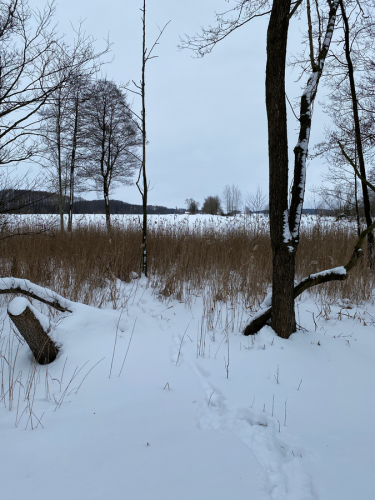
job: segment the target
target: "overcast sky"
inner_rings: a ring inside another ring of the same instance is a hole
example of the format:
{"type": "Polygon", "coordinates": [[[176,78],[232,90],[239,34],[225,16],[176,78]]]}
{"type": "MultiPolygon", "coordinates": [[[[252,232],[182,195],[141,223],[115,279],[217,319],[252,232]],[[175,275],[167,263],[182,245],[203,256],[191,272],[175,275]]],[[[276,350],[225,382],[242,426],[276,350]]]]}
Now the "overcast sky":
{"type": "MultiPolygon", "coordinates": [[[[146,102],[148,137],[147,169],[152,188],[148,203],[174,207],[183,207],[186,198],[193,198],[202,203],[207,196],[221,195],[226,184],[238,184],[245,198],[247,192],[254,192],[258,184],[268,194],[267,128],[264,84],[265,78],[267,18],[253,21],[238,30],[217,46],[212,53],[197,60],[190,51],[177,51],[179,35],[192,34],[202,26],[214,23],[214,14],[228,9],[234,3],[221,0],[192,0],[185,2],[174,0],[149,0],[147,6],[147,39],[150,47],[159,33],[158,29],[171,19],[156,51],[158,58],[149,62],[146,75],[146,102]]],[[[60,32],[71,33],[70,21],[75,25],[79,19],[85,19],[85,30],[96,38],[98,50],[104,46],[103,41],[109,34],[114,61],[103,69],[107,77],[119,83],[140,79],[141,61],[141,0],[64,0],[58,4],[56,17],[60,32]]],[[[112,197],[128,202],[140,204],[141,200],[137,189],[133,186],[117,189],[112,197]]],[[[316,109],[312,129],[312,144],[320,139],[323,125],[320,111],[316,109]]],[[[322,166],[313,162],[308,171],[308,186],[320,183],[322,166]]],[[[289,49],[298,51],[298,20],[293,20],[289,49]]],[[[297,122],[291,114],[289,120],[291,154],[297,139],[297,122]]],[[[298,97],[300,85],[292,84],[297,75],[288,75],[288,94],[290,98],[298,97]]],[[[139,112],[141,104],[131,95],[134,111],[139,112]]],[[[41,0],[30,0],[30,5],[40,7],[45,3],[41,0]]]]}

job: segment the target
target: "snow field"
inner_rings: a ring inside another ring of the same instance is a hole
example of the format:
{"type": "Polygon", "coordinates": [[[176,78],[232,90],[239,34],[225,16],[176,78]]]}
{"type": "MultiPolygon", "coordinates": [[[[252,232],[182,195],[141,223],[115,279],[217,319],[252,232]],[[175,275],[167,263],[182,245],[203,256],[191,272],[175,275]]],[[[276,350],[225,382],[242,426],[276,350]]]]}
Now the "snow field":
{"type": "MultiPolygon", "coordinates": [[[[248,215],[242,214],[234,216],[215,216],[204,214],[190,215],[168,214],[166,215],[148,215],[148,228],[153,231],[158,229],[176,232],[180,231],[199,232],[210,230],[218,231],[224,234],[231,231],[243,230],[253,232],[269,232],[269,215],[259,214],[248,215]]],[[[355,231],[357,226],[355,220],[343,218],[338,220],[334,217],[303,214],[301,218],[301,231],[307,230],[317,225],[335,230],[345,229],[355,231]]],[[[60,219],[58,215],[9,215],[9,224],[22,227],[45,223],[49,227],[59,227],[60,219]]],[[[122,215],[114,214],[111,218],[112,227],[142,229],[142,216],[126,214],[122,215]]],[[[73,218],[73,227],[86,226],[97,226],[106,227],[105,214],[75,214],[73,218]]],[[[66,226],[68,221],[68,216],[64,215],[66,226]]]]}
{"type": "MultiPolygon", "coordinates": [[[[37,366],[34,378],[30,374],[34,370],[28,345],[20,345],[16,358],[18,342],[5,319],[0,344],[1,354],[10,362],[10,368],[1,357],[2,385],[0,419],[2,498],[17,500],[26,495],[32,499],[51,494],[57,499],[158,499],[315,500],[372,499],[373,450],[375,446],[373,382],[375,374],[375,307],[368,305],[358,307],[348,304],[322,306],[310,299],[297,302],[299,331],[288,340],[279,339],[268,326],[253,338],[245,337],[240,333],[248,314],[243,310],[242,324],[230,316],[231,304],[217,303],[215,311],[208,311],[202,297],[194,297],[190,307],[171,299],[164,300],[142,279],[118,284],[127,306],[122,310],[97,309],[79,304],[72,305],[73,312],[51,317],[51,336],[61,346],[58,358],[48,367],[37,366]],[[23,384],[15,383],[12,408],[9,412],[9,372],[23,384]],[[9,347],[13,342],[13,355],[9,355],[9,347]],[[29,386],[29,399],[24,401],[29,386]]],[[[34,301],[33,306],[48,312],[34,301]]]]}

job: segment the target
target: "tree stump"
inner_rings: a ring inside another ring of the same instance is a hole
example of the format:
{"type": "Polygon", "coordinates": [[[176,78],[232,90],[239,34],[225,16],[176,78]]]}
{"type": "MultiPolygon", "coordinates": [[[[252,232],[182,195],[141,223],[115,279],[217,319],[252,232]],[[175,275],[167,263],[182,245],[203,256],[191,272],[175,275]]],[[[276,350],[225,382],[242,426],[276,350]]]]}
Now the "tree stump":
{"type": "Polygon", "coordinates": [[[8,315],[18,330],[29,346],[37,362],[43,365],[48,364],[55,360],[58,353],[58,348],[47,333],[49,328],[49,319],[32,306],[26,298],[17,297],[8,305],[8,315]]]}

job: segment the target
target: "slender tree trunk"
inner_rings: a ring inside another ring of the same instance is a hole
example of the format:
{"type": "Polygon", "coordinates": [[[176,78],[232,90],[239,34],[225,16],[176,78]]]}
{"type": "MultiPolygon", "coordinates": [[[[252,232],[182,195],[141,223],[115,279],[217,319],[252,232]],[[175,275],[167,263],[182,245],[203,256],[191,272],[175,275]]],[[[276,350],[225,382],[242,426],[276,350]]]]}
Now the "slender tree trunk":
{"type": "Polygon", "coordinates": [[[105,206],[106,222],[108,232],[110,232],[111,227],[110,226],[110,221],[109,198],[108,174],[108,168],[106,168],[105,161],[106,148],[105,148],[107,136],[106,133],[105,121],[103,118],[103,126],[101,144],[100,170],[103,181],[103,194],[105,206]]]}
{"type": "MultiPolygon", "coordinates": [[[[359,236],[361,232],[360,219],[359,215],[358,198],[357,178],[357,176],[354,172],[354,178],[355,198],[355,206],[356,214],[357,228],[357,232],[358,236],[359,236]]],[[[357,167],[357,150],[355,146],[355,164],[357,167]]]]}
{"type": "Polygon", "coordinates": [[[75,115],[73,135],[72,153],[70,169],[69,190],[69,201],[68,224],[68,231],[72,231],[73,206],[74,202],[75,173],[76,154],[77,146],[78,125],[79,103],[79,99],[80,98],[76,97],[75,102],[75,115]]]}
{"type": "Polygon", "coordinates": [[[109,203],[109,192],[108,187],[106,181],[104,183],[104,198],[105,206],[106,224],[108,232],[112,231],[111,230],[110,208],[109,203]]]}
{"type": "MultiPolygon", "coordinates": [[[[352,62],[350,50],[349,25],[343,0],[340,0],[340,6],[344,24],[345,42],[345,54],[347,63],[350,86],[355,132],[356,149],[358,157],[359,169],[362,177],[366,180],[366,174],[361,133],[356,90],[354,75],[354,70],[352,62]]],[[[367,227],[370,227],[372,223],[370,203],[368,191],[368,188],[365,182],[362,182],[362,188],[365,218],[367,227]]],[[[369,232],[367,236],[370,260],[370,264],[372,265],[374,250],[374,237],[372,232],[369,232]]]]}
{"type": "Polygon", "coordinates": [[[268,123],[269,178],[270,226],[273,261],[272,292],[272,327],[279,336],[287,339],[295,330],[296,326],[295,319],[293,291],[294,287],[295,257],[294,249],[287,244],[284,234],[284,227],[288,222],[288,151],[287,128],[287,115],[285,99],[285,74],[287,43],[291,0],[274,0],[267,33],[266,99],[268,123]]]}
{"type": "Polygon", "coordinates": [[[146,0],[143,0],[143,6],[141,10],[142,14],[142,27],[143,31],[142,54],[142,72],[140,85],[135,84],[137,89],[136,93],[141,96],[142,103],[141,120],[142,144],[142,162],[138,179],[136,184],[142,197],[143,216],[142,231],[142,244],[141,267],[141,274],[148,275],[147,234],[148,236],[147,222],[148,183],[146,172],[146,146],[147,142],[146,123],[145,87],[145,75],[146,65],[148,61],[157,56],[151,56],[154,49],[158,44],[160,38],[169,22],[160,31],[160,33],[150,50],[147,49],[146,44],[146,0]],[[143,186],[139,185],[142,177],[143,186]]]}
{"type": "Polygon", "coordinates": [[[59,194],[59,204],[60,224],[61,232],[64,232],[64,205],[65,203],[63,189],[62,169],[61,134],[61,99],[59,96],[57,105],[58,107],[57,124],[57,131],[56,129],[57,136],[58,170],[59,194]]]}
{"type": "Polygon", "coordinates": [[[147,250],[147,204],[148,190],[146,170],[146,145],[147,141],[146,128],[146,118],[145,95],[145,72],[147,59],[146,36],[146,0],[144,0],[143,5],[143,43],[142,47],[143,53],[142,74],[141,85],[142,107],[142,167],[143,189],[142,201],[143,211],[142,238],[142,273],[147,277],[148,273],[147,250]]]}

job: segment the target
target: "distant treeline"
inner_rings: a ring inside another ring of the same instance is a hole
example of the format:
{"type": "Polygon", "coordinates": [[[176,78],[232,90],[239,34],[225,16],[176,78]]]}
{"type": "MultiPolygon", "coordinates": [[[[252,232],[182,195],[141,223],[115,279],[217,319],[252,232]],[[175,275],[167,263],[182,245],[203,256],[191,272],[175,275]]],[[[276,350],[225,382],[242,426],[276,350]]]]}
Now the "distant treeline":
{"type": "MultiPolygon", "coordinates": [[[[45,191],[21,190],[0,190],[0,213],[37,214],[59,214],[58,194],[45,191]]],[[[104,200],[86,200],[78,196],[74,201],[73,210],[73,214],[105,214],[105,205],[104,200]]],[[[110,210],[111,214],[143,214],[142,205],[131,204],[118,200],[110,200],[110,210]]],[[[176,214],[185,213],[185,209],[177,208],[173,209],[162,206],[155,206],[151,205],[147,207],[147,214],[176,214]]],[[[66,196],[65,203],[65,212],[68,212],[68,199],[66,196]]]]}

